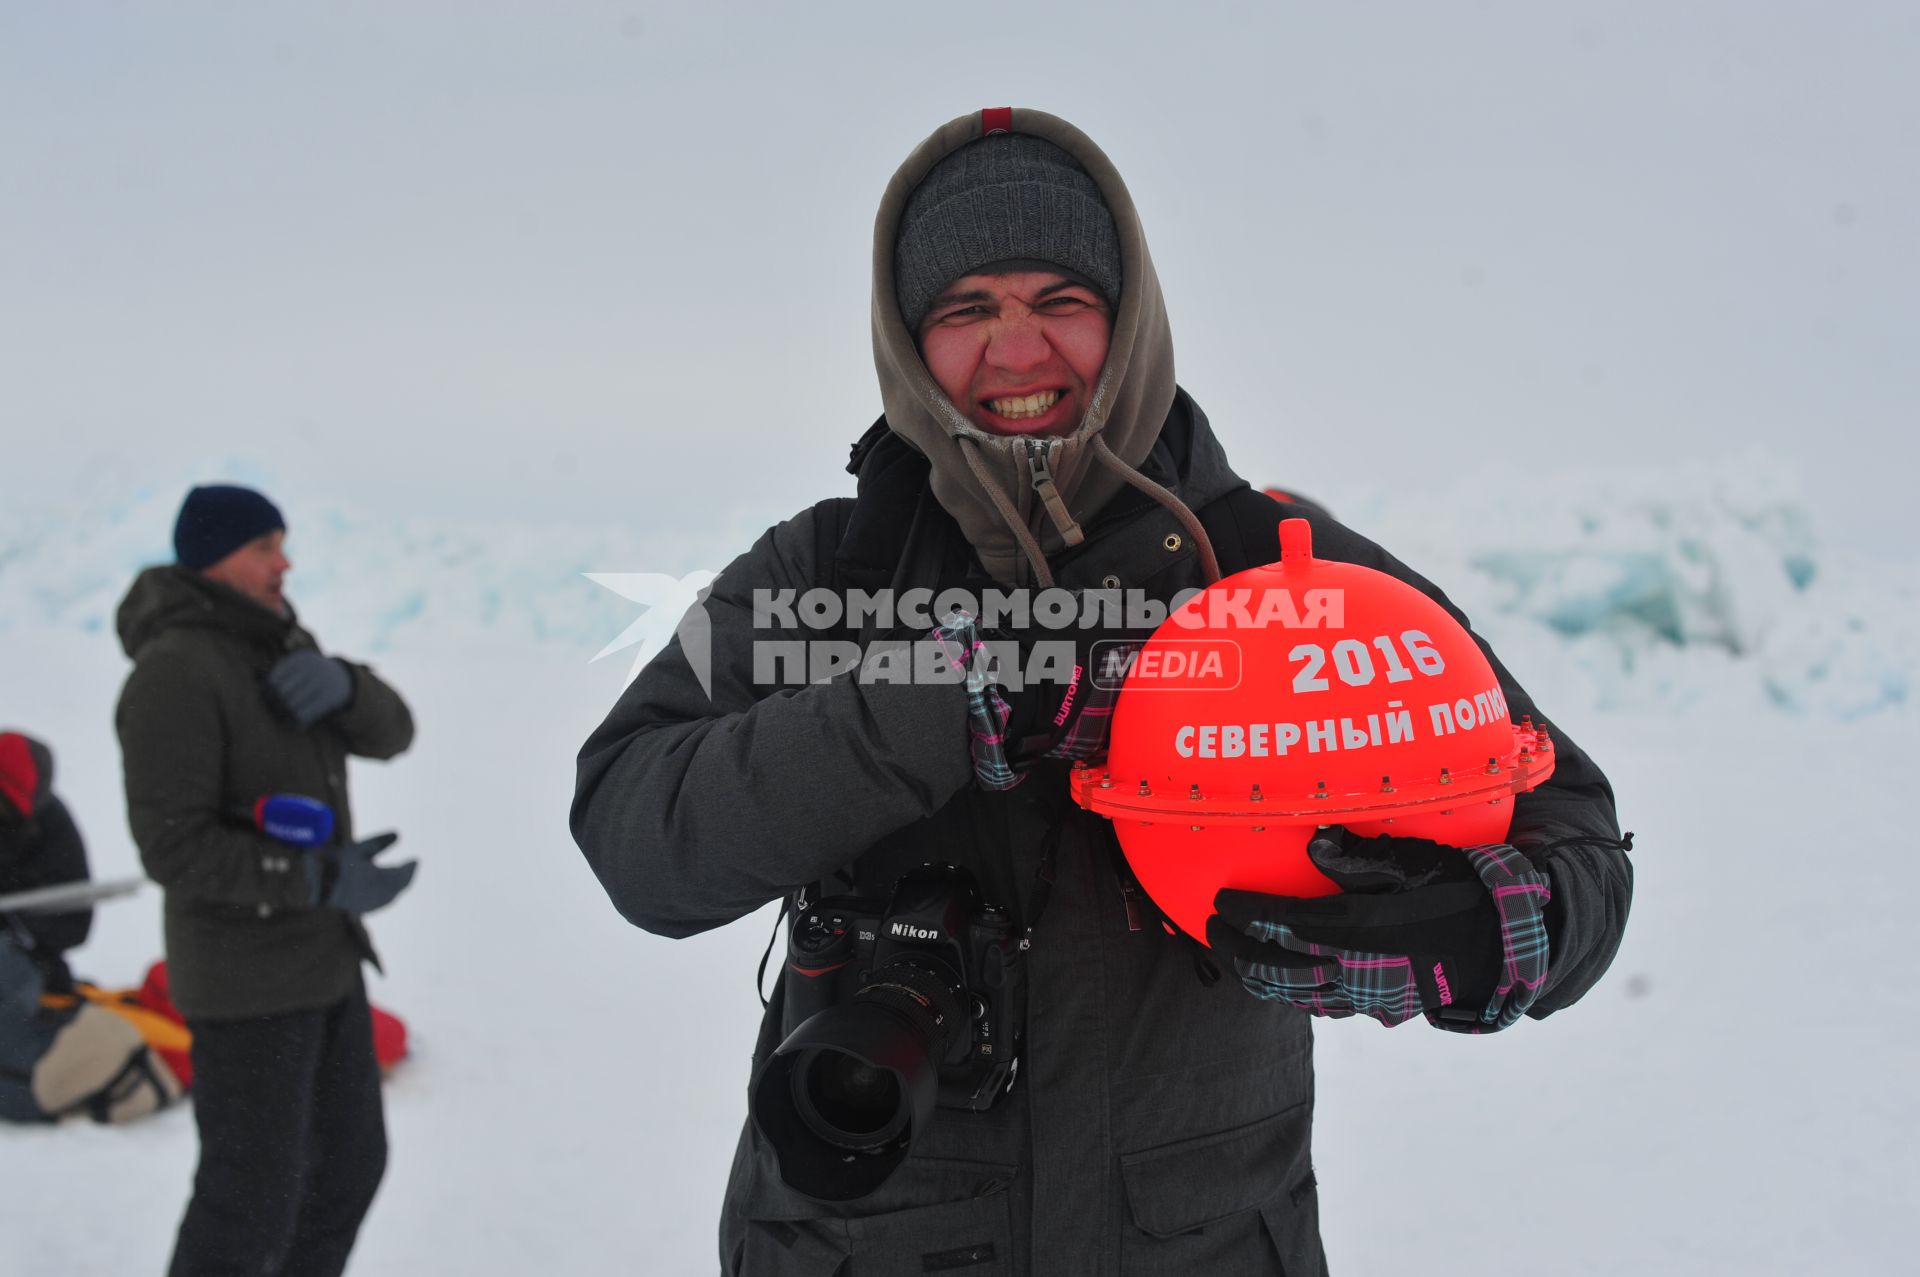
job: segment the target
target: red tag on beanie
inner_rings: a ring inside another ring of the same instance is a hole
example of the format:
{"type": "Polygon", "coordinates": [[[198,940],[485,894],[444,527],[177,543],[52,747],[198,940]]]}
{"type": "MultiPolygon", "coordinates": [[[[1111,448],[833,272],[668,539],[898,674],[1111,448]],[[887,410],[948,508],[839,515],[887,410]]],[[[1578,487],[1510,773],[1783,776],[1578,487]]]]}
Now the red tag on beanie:
{"type": "Polygon", "coordinates": [[[0,733],[0,792],[23,817],[32,815],[35,797],[40,787],[39,770],[30,752],[26,738],[19,733],[0,733]]]}
{"type": "Polygon", "coordinates": [[[1008,134],[1012,132],[1012,107],[984,108],[981,113],[983,136],[991,136],[999,134],[1008,134]]]}

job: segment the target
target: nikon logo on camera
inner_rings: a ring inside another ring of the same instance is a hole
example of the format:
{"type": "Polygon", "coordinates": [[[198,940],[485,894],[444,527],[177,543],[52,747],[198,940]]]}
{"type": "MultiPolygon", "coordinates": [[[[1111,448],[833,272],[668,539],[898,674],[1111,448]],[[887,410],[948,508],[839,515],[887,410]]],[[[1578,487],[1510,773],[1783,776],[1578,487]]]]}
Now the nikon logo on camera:
{"type": "Polygon", "coordinates": [[[940,933],[936,930],[917,927],[903,922],[895,921],[890,925],[889,932],[892,936],[923,940],[936,940],[940,938],[940,933]]]}

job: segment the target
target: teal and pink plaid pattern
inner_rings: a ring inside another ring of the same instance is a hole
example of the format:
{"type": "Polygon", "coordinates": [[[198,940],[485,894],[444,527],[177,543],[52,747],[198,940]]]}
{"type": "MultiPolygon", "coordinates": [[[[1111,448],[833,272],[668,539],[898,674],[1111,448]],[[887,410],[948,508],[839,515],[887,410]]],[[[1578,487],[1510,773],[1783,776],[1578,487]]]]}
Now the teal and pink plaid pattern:
{"type": "Polygon", "coordinates": [[[947,615],[944,624],[934,629],[930,637],[942,647],[952,664],[967,671],[965,682],[968,700],[969,749],[977,782],[988,790],[1009,790],[1024,780],[1024,774],[1015,772],[1007,760],[1005,742],[1011,708],[992,679],[991,662],[973,615],[957,609],[947,615]]]}
{"type": "Polygon", "coordinates": [[[1069,689],[1071,717],[1066,721],[1061,739],[1046,752],[1045,757],[1070,761],[1099,762],[1106,756],[1114,707],[1130,661],[1142,644],[1135,642],[1102,641],[1094,644],[1087,660],[1102,667],[1099,676],[1090,668],[1076,667],[1074,684],[1069,689]]]}
{"type": "Polygon", "coordinates": [[[1518,850],[1498,843],[1465,849],[1466,857],[1490,893],[1501,930],[1501,972],[1491,1001],[1476,1017],[1439,1014],[1424,1007],[1419,978],[1408,955],[1358,952],[1306,940],[1285,924],[1263,921],[1249,923],[1247,935],[1295,954],[1325,961],[1295,964],[1235,961],[1236,969],[1246,987],[1258,997],[1288,1003],[1314,1014],[1340,1018],[1357,1014],[1370,1016],[1392,1027],[1425,1012],[1430,1023],[1447,1030],[1470,1033],[1494,1032],[1511,1026],[1527,1011],[1544,985],[1549,964],[1549,943],[1543,912],[1551,893],[1543,876],[1518,850]]]}
{"type": "MultiPolygon", "coordinates": [[[[990,790],[1008,790],[1021,783],[1032,758],[1022,759],[1018,767],[1008,758],[1007,733],[1012,710],[997,681],[990,653],[971,614],[955,608],[931,634],[952,664],[966,670],[970,754],[978,784],[990,790]]],[[[1042,725],[1058,733],[1057,739],[1038,757],[1093,762],[1105,757],[1114,705],[1127,664],[1139,643],[1096,642],[1088,659],[1102,662],[1103,677],[1095,679],[1093,670],[1076,664],[1072,681],[1060,690],[1050,721],[1042,725]]]]}

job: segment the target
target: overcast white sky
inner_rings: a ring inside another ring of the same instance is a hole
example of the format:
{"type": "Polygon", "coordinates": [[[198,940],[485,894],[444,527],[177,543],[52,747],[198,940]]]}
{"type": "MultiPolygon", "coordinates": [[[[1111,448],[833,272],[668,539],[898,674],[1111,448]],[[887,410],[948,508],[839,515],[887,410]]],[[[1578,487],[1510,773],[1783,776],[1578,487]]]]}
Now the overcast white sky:
{"type": "Polygon", "coordinates": [[[1530,468],[1698,461],[1757,448],[1802,463],[1818,529],[1836,543],[1904,536],[1914,469],[1920,290],[1920,8],[1905,3],[1275,3],[1241,6],[568,3],[117,3],[14,0],[0,14],[0,501],[49,500],[93,464],[204,458],[209,474],[246,462],[398,509],[683,527],[729,511],[764,523],[844,487],[844,446],[878,413],[865,318],[870,220],[885,180],[920,137],[951,116],[986,105],[1038,106],[1077,122],[1114,157],[1139,203],[1171,307],[1181,380],[1208,410],[1243,473],[1329,496],[1473,468],[1488,453],[1530,468]]]}

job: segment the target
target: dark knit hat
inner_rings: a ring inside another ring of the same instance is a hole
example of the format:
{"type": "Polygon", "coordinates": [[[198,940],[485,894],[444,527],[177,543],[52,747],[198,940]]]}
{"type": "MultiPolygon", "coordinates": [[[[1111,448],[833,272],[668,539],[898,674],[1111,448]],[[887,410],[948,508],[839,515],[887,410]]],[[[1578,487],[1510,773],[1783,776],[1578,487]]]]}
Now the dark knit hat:
{"type": "Polygon", "coordinates": [[[1118,302],[1122,285],[1121,253],[1113,218],[1095,182],[1064,150],[1038,137],[1006,133],[974,141],[941,159],[912,193],[901,216],[894,251],[896,301],[909,328],[916,329],[933,302],[950,282],[990,264],[1021,261],[1055,264],[1092,282],[1112,304],[1118,302]]]}
{"type": "Polygon", "coordinates": [[[243,545],[264,534],[287,527],[281,512],[268,498],[254,490],[232,485],[210,485],[191,488],[181,507],[174,528],[174,548],[179,565],[198,571],[212,566],[243,545]]]}

